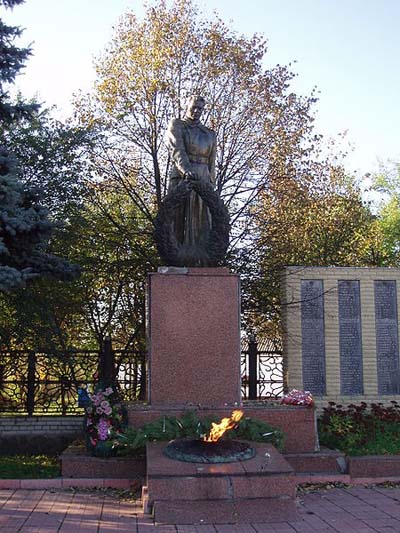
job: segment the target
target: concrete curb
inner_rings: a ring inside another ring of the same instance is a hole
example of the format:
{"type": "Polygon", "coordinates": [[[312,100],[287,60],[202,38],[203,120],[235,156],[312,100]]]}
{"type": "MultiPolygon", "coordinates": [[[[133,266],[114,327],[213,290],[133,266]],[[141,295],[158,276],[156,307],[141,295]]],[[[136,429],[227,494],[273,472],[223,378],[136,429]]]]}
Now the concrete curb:
{"type": "Polygon", "coordinates": [[[324,474],[319,473],[315,474],[311,473],[300,473],[294,475],[298,484],[302,484],[337,483],[337,482],[350,485],[370,485],[383,483],[387,482],[392,483],[400,483],[400,476],[369,477],[352,477],[347,474],[324,474]]]}
{"type": "MultiPolygon", "coordinates": [[[[0,479],[0,490],[9,489],[7,490],[26,489],[40,490],[51,489],[84,488],[101,488],[124,489],[129,489],[133,487],[137,487],[138,479],[85,478],[52,478],[48,479],[0,479]]],[[[371,485],[383,483],[400,483],[400,476],[372,477],[351,477],[347,474],[314,474],[300,473],[294,475],[298,485],[303,484],[309,484],[342,483],[348,485],[371,485]]]]}
{"type": "Polygon", "coordinates": [[[38,489],[42,490],[47,489],[85,488],[103,488],[124,489],[128,489],[133,486],[137,486],[138,480],[136,479],[117,479],[95,478],[52,478],[48,479],[0,479],[0,489],[38,489]]]}

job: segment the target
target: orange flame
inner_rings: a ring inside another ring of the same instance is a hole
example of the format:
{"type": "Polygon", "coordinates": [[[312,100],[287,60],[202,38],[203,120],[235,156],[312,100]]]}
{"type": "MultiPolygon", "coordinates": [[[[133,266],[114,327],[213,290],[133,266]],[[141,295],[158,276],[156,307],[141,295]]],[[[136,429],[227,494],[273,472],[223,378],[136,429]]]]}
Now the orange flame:
{"type": "Polygon", "coordinates": [[[234,428],[243,416],[243,412],[239,410],[234,410],[230,418],[223,418],[219,424],[212,423],[212,427],[209,434],[203,437],[203,441],[208,442],[216,442],[221,439],[224,433],[229,430],[234,428]]]}

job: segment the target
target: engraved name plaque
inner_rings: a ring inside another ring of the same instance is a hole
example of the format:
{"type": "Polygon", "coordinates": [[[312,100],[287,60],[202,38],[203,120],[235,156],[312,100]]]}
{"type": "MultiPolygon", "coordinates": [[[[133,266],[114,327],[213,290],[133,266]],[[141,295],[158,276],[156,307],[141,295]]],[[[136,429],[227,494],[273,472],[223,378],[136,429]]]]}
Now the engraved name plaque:
{"type": "Polygon", "coordinates": [[[341,394],[346,395],[352,395],[363,394],[363,372],[362,349],[361,324],[360,289],[359,281],[351,280],[338,280],[338,305],[339,327],[340,367],[340,374],[341,394]]]}
{"type": "Polygon", "coordinates": [[[301,319],[302,341],[302,356],[303,388],[318,396],[326,395],[325,347],[324,316],[323,280],[301,280],[301,319]]]}
{"type": "Polygon", "coordinates": [[[374,282],[375,292],[375,316],[376,338],[377,367],[378,381],[378,394],[394,394],[399,392],[399,347],[397,317],[397,294],[396,281],[386,281],[378,280],[374,282]]]}

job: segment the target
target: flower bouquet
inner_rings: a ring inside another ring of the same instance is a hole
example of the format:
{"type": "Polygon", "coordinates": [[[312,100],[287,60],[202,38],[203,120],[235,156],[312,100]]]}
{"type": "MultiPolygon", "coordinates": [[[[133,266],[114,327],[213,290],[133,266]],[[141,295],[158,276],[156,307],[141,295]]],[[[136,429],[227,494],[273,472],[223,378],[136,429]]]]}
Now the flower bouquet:
{"type": "Polygon", "coordinates": [[[283,397],[280,404],[291,405],[297,405],[301,406],[314,407],[314,401],[310,392],[308,391],[304,391],[293,389],[283,397]]]}
{"type": "Polygon", "coordinates": [[[126,414],[125,410],[119,401],[117,393],[113,387],[109,387],[105,388],[97,387],[93,394],[89,393],[89,400],[86,404],[85,409],[85,422],[86,444],[87,448],[94,456],[101,457],[108,457],[114,454],[114,446],[113,448],[114,435],[119,432],[126,424],[126,414]]]}

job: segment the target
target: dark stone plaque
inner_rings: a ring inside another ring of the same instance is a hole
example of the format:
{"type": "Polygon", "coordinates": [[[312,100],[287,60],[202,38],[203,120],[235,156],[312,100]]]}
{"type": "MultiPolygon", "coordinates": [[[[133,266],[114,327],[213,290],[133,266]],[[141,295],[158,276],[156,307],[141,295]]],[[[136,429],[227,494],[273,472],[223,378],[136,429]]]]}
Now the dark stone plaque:
{"type": "Polygon", "coordinates": [[[302,340],[302,359],[303,381],[303,389],[319,396],[326,395],[325,347],[324,318],[323,280],[301,280],[301,318],[302,340]]]}
{"type": "Polygon", "coordinates": [[[380,281],[374,281],[375,291],[375,314],[376,336],[377,369],[378,379],[378,394],[395,394],[399,392],[399,348],[397,314],[397,294],[396,281],[380,281]]]}
{"type": "Polygon", "coordinates": [[[363,394],[363,373],[361,323],[360,290],[359,281],[351,280],[340,280],[338,283],[338,304],[339,326],[340,368],[341,395],[352,395],[363,394]]]}

